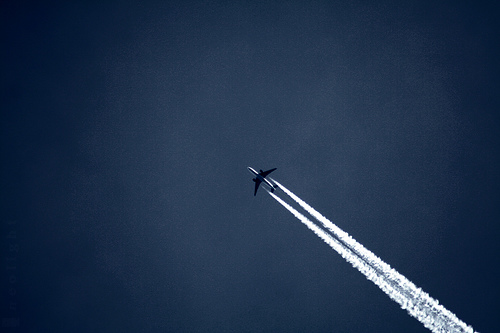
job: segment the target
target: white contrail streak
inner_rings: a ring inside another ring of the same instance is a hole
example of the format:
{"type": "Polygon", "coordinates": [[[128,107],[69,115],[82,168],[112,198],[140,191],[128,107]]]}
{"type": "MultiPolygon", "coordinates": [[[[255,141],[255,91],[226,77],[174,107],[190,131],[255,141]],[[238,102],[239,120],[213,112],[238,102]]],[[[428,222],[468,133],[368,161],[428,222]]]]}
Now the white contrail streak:
{"type": "Polygon", "coordinates": [[[361,272],[371,281],[381,288],[393,300],[401,304],[406,304],[406,298],[401,292],[385,281],[381,274],[359,257],[324,230],[319,227],[313,222],[285,202],[274,194],[268,191],[268,193],[288,210],[311,230],[333,249],[339,253],[344,259],[361,272]]]}
{"type": "MultiPolygon", "coordinates": [[[[321,223],[345,246],[343,246],[335,240],[342,248],[348,249],[352,256],[361,258],[372,271],[381,275],[378,279],[384,281],[378,284],[364,272],[372,272],[364,267],[364,271],[352,263],[354,262],[348,259],[348,261],[382,289],[390,298],[399,303],[402,308],[407,310],[409,314],[416,318],[426,327],[434,332],[475,332],[472,328],[456,317],[457,316],[445,308],[421,289],[417,287],[410,281],[391,267],[322,215],[282,185],[273,180],[279,187],[305,210],[321,223]]],[[[333,238],[293,208],[271,193],[269,193],[333,248],[347,259],[340,251],[335,248],[313,229],[307,223],[302,220],[302,218],[306,219],[322,232],[333,238]]]]}

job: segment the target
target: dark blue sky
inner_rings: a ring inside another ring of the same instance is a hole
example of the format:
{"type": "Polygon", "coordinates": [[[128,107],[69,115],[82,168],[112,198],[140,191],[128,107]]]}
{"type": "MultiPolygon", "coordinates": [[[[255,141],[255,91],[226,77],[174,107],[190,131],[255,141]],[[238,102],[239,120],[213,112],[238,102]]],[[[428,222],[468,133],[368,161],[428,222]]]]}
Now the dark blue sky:
{"type": "Polygon", "coordinates": [[[497,331],[499,289],[500,179],[499,63],[498,4],[434,3],[304,1],[300,2],[182,2],[37,4],[9,0],[1,4],[1,90],[2,324],[13,332],[263,332],[426,332],[424,328],[264,192],[253,198],[253,184],[246,167],[278,169],[273,176],[478,331],[497,331]]]}

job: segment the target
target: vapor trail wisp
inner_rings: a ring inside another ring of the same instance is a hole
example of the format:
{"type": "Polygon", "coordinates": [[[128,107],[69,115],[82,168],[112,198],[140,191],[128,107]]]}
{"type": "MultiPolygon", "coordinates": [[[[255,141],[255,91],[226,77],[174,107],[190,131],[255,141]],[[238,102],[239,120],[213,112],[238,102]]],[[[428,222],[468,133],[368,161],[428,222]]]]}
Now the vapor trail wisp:
{"type": "Polygon", "coordinates": [[[475,332],[472,328],[460,320],[452,313],[402,275],[395,270],[318,212],[282,185],[273,180],[284,192],[330,231],[331,235],[308,219],[273,193],[268,193],[274,198],[307,226],[335,250],[345,259],[383,290],[389,297],[395,301],[412,316],[433,332],[475,332]]]}
{"type": "Polygon", "coordinates": [[[392,299],[399,303],[404,303],[406,298],[401,292],[385,281],[381,273],[379,272],[355,254],[347,247],[342,244],[331,235],[285,202],[274,194],[268,191],[268,193],[288,210],[311,230],[333,249],[339,253],[344,259],[361,272],[371,281],[381,288],[392,299]]]}

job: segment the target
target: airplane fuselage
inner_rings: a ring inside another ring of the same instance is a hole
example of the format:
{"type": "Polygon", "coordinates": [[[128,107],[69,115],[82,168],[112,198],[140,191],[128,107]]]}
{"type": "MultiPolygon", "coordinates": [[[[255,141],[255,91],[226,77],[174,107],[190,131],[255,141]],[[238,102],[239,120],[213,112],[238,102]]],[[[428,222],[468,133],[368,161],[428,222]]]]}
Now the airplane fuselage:
{"type": "Polygon", "coordinates": [[[269,186],[272,191],[274,191],[276,188],[277,187],[264,177],[261,176],[257,171],[250,167],[248,167],[248,170],[255,176],[255,180],[253,181],[257,180],[269,186]]]}

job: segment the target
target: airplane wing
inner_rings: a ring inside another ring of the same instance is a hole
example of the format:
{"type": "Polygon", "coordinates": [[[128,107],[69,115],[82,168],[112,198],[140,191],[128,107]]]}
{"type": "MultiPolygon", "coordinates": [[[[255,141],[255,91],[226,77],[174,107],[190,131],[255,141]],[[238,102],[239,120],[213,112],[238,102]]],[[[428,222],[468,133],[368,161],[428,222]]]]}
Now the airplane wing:
{"type": "Polygon", "coordinates": [[[278,168],[272,168],[274,169],[270,169],[270,170],[259,173],[259,175],[260,175],[265,178],[266,176],[278,168]]]}
{"type": "Polygon", "coordinates": [[[261,181],[256,179],[257,180],[253,180],[255,181],[255,185],[254,196],[256,196],[257,191],[260,185],[261,181]]]}

